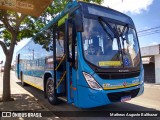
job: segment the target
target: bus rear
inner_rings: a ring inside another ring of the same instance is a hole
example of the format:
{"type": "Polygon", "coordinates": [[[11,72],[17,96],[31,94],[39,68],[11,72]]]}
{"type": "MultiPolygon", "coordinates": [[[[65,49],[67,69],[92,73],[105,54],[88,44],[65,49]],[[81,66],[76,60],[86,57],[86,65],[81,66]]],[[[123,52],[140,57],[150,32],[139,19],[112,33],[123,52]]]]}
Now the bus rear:
{"type": "Polygon", "coordinates": [[[83,28],[82,32],[78,32],[77,36],[78,48],[78,56],[77,85],[77,89],[78,101],[77,106],[81,107],[86,108],[104,105],[109,104],[113,102],[123,102],[129,100],[142,94],[144,90],[143,84],[143,77],[144,77],[139,45],[136,30],[133,22],[131,18],[121,13],[108,8],[91,4],[80,2],[82,19],[83,28]]]}

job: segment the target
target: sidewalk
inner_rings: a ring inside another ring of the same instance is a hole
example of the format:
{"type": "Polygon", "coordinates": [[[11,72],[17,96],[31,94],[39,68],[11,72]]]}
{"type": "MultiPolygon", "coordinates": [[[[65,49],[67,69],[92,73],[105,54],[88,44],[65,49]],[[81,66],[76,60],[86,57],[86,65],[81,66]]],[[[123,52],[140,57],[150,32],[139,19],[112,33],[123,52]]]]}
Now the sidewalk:
{"type": "Polygon", "coordinates": [[[144,86],[147,87],[153,88],[160,89],[160,84],[149,83],[145,83],[144,86]]]}
{"type": "MultiPolygon", "coordinates": [[[[4,102],[0,102],[0,112],[5,111],[12,111],[12,112],[16,111],[20,112],[23,111],[27,111],[31,112],[31,111],[35,112],[44,111],[48,111],[49,113],[49,110],[44,106],[37,102],[39,101],[30,93],[24,89],[19,85],[15,82],[19,82],[19,80],[17,80],[17,78],[12,74],[14,74],[12,70],[11,73],[12,71],[11,75],[12,73],[11,82],[11,95],[14,100],[15,101],[4,102]]],[[[36,120],[34,119],[51,120],[55,119],[57,120],[57,118],[54,114],[53,117],[49,118],[50,117],[34,118],[17,118],[19,117],[15,118],[2,118],[2,120],[19,119],[23,120],[24,119],[32,119],[36,120]]],[[[1,76],[0,74],[0,99],[2,96],[2,91],[3,87],[2,89],[3,83],[3,75],[1,76]]]]}

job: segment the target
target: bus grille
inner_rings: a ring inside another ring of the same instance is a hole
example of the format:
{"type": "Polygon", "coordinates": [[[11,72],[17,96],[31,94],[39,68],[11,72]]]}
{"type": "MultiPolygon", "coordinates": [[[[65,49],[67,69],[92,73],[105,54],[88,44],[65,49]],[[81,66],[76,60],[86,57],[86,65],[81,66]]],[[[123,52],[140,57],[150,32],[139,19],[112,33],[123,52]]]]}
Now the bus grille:
{"type": "Polygon", "coordinates": [[[139,70],[138,72],[124,73],[97,73],[100,78],[105,79],[123,79],[127,78],[138,77],[140,74],[139,70]]]}
{"type": "Polygon", "coordinates": [[[136,97],[140,89],[141,88],[137,88],[137,89],[126,91],[121,92],[109,93],[107,95],[110,101],[113,102],[120,102],[121,101],[121,97],[130,96],[132,97],[130,98],[132,98],[136,97]]]}

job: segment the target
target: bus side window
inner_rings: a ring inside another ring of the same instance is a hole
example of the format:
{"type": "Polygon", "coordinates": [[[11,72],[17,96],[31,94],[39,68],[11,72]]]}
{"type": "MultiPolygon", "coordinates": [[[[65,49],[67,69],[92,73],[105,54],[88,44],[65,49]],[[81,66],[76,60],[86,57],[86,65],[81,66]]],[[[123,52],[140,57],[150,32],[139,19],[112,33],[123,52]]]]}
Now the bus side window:
{"type": "Polygon", "coordinates": [[[72,66],[76,68],[76,70],[78,65],[77,64],[77,41],[76,32],[74,31],[76,31],[74,26],[74,22],[70,23],[69,24],[69,56],[71,60],[72,64],[72,66]]]}
{"type": "Polygon", "coordinates": [[[69,55],[71,59],[72,57],[72,26],[73,25],[69,24],[69,55]]]}
{"type": "Polygon", "coordinates": [[[57,37],[56,42],[56,57],[62,57],[64,54],[64,28],[62,25],[62,29],[61,27],[57,33],[57,36],[56,39],[57,37]]]}

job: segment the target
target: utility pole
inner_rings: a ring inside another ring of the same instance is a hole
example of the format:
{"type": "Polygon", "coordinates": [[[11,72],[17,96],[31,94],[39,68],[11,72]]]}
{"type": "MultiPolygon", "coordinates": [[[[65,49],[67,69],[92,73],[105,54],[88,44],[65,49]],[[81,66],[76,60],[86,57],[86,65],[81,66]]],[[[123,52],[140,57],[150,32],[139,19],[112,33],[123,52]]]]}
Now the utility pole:
{"type": "Polygon", "coordinates": [[[34,49],[32,50],[33,54],[33,61],[34,59],[34,49]]]}

